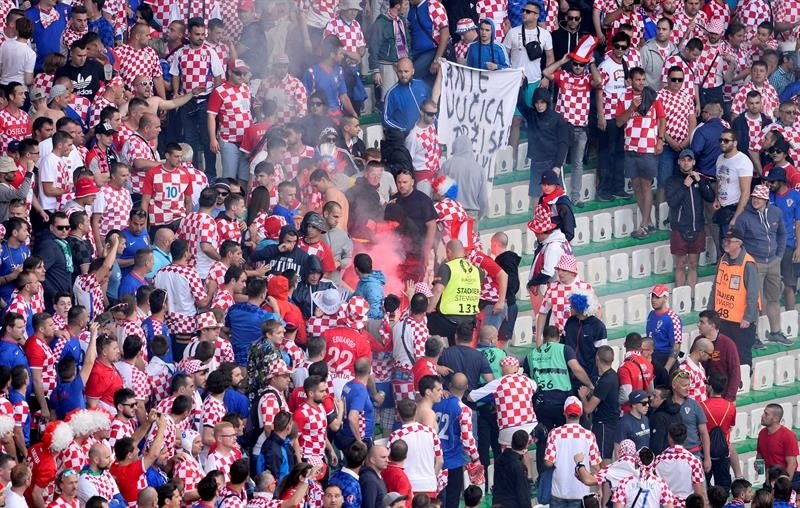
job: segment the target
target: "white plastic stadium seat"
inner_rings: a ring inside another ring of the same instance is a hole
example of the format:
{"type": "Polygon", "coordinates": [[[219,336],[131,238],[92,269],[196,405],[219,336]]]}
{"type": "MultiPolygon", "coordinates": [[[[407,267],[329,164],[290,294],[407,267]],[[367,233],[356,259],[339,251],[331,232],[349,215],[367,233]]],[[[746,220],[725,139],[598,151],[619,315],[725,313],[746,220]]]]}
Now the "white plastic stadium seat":
{"type": "Polygon", "coordinates": [[[582,175],[581,184],[580,197],[584,202],[591,201],[595,200],[596,181],[596,177],[595,173],[585,173],[582,175]]]}
{"type": "Polygon", "coordinates": [[[516,171],[528,171],[530,168],[530,159],[527,157],[528,145],[527,141],[519,144],[517,158],[515,168],[516,171]]]}
{"type": "Polygon", "coordinates": [[[367,148],[380,148],[380,143],[384,138],[384,134],[383,129],[381,124],[376,124],[374,125],[370,125],[366,127],[364,137],[365,135],[365,144],[367,148]]]}
{"type": "Polygon", "coordinates": [[[795,426],[800,425],[800,402],[793,407],[793,422],[795,426]]]}
{"type": "Polygon", "coordinates": [[[614,235],[615,238],[624,238],[630,236],[635,227],[633,219],[633,211],[629,208],[623,208],[614,211],[613,217],[614,235]]]}
{"type": "Polygon", "coordinates": [[[737,394],[746,394],[750,392],[751,388],[751,370],[750,366],[746,365],[740,365],[740,374],[741,384],[738,390],[737,389],[737,394]]]}
{"type": "Polygon", "coordinates": [[[760,423],[761,417],[764,411],[764,407],[759,407],[761,408],[750,410],[750,429],[747,437],[753,438],[757,438],[758,434],[762,427],[760,423]]]}
{"type": "Polygon", "coordinates": [[[578,275],[579,276],[581,280],[586,280],[586,266],[584,262],[582,261],[577,261],[577,265],[578,275]]]}
{"type": "Polygon", "coordinates": [[[749,413],[741,411],[736,413],[736,423],[731,432],[731,442],[740,442],[746,439],[749,433],[749,413]]]}
{"type": "Polygon", "coordinates": [[[614,358],[612,362],[612,367],[615,371],[618,370],[619,365],[623,361],[625,352],[624,347],[620,346],[611,346],[614,353],[614,358]]]}
{"type": "Polygon", "coordinates": [[[775,363],[774,384],[777,386],[785,386],[794,383],[796,378],[796,358],[793,356],[782,356],[775,359],[775,363]]]}
{"type": "Polygon", "coordinates": [[[514,328],[512,345],[516,347],[521,347],[529,345],[533,342],[532,331],[533,321],[531,316],[519,316],[516,321],[514,328]]]}
{"type": "Polygon", "coordinates": [[[644,278],[649,277],[652,271],[651,254],[650,249],[638,249],[633,251],[631,255],[631,276],[634,278],[644,278]]]}
{"type": "Polygon", "coordinates": [[[500,188],[501,189],[493,189],[489,197],[489,210],[487,216],[489,218],[496,218],[501,217],[506,214],[506,197],[504,189],[500,188]]]}
{"type": "Polygon", "coordinates": [[[795,309],[793,310],[782,311],[780,319],[781,321],[781,329],[785,335],[789,338],[793,339],[797,337],[798,319],[798,311],[795,309]]]}
{"type": "Polygon", "coordinates": [[[649,306],[649,295],[637,294],[628,297],[626,304],[627,308],[626,317],[626,324],[637,324],[644,323],[647,317],[649,306]]]}
{"type": "Polygon", "coordinates": [[[525,231],[525,245],[524,254],[532,254],[535,252],[536,244],[536,237],[535,233],[530,230],[526,228],[525,231]]]}
{"type": "Polygon", "coordinates": [[[658,217],[657,228],[660,230],[669,230],[668,220],[669,216],[669,206],[667,202],[659,204],[658,211],[658,217]]]}
{"type": "Polygon", "coordinates": [[[662,245],[654,248],[654,274],[660,274],[671,273],[673,270],[673,259],[671,254],[669,245],[662,245]]]}
{"type": "Polygon", "coordinates": [[[510,250],[517,253],[522,252],[523,247],[522,238],[522,231],[517,228],[508,230],[504,232],[508,238],[508,250],[510,250]]]}
{"type": "Polygon", "coordinates": [[[531,298],[527,290],[527,282],[529,279],[529,269],[526,267],[522,268],[518,271],[518,275],[520,283],[520,290],[518,294],[518,298],[527,301],[531,298]]]}
{"type": "Polygon", "coordinates": [[[716,252],[716,247],[712,238],[707,237],[706,238],[706,247],[704,251],[700,254],[699,261],[699,266],[707,266],[715,264],[717,259],[716,252]]]}
{"type": "Polygon", "coordinates": [[[793,408],[791,402],[782,402],[780,404],[783,409],[783,417],[780,423],[790,429],[793,428],[793,408]]]}
{"type": "Polygon", "coordinates": [[[514,162],[513,157],[513,148],[507,145],[498,149],[495,153],[495,175],[510,173],[513,171],[514,162]]]}
{"type": "Polygon", "coordinates": [[[763,390],[771,388],[774,383],[774,378],[775,368],[773,360],[766,359],[766,360],[755,361],[753,365],[753,383],[752,390],[763,390]]]}
{"type": "Polygon", "coordinates": [[[609,282],[623,282],[628,280],[630,272],[627,252],[620,253],[612,254],[609,258],[609,263],[608,278],[609,282]]]}
{"type": "Polygon", "coordinates": [[[689,286],[680,286],[682,287],[677,287],[672,290],[672,309],[679,314],[686,314],[692,311],[692,306],[691,300],[692,292],[692,288],[689,286]]]}
{"type": "Polygon", "coordinates": [[[623,326],[624,322],[624,309],[625,307],[623,299],[612,299],[607,301],[604,303],[603,314],[603,320],[607,328],[614,328],[623,326]]]}
{"type": "Polygon", "coordinates": [[[764,315],[759,317],[757,323],[757,338],[764,339],[766,333],[770,331],[769,322],[767,317],[768,316],[764,315]]]}
{"type": "Polygon", "coordinates": [[[576,218],[576,225],[574,237],[570,244],[573,246],[578,246],[588,244],[590,240],[591,229],[590,224],[590,220],[588,216],[580,216],[576,218]]]}
{"type": "Polygon", "coordinates": [[[520,185],[510,188],[510,214],[520,214],[526,212],[529,208],[530,199],[528,195],[528,185],[520,185]]]}
{"type": "Polygon", "coordinates": [[[709,301],[712,284],[712,281],[703,281],[705,282],[700,282],[695,285],[694,289],[695,307],[695,311],[702,311],[706,309],[709,301]]]}
{"type": "Polygon", "coordinates": [[[586,267],[588,280],[587,281],[593,286],[605,285],[607,282],[607,269],[605,257],[602,256],[589,259],[586,267]]]}
{"type": "Polygon", "coordinates": [[[612,233],[612,227],[611,214],[607,212],[603,212],[593,216],[592,221],[592,242],[600,242],[610,240],[612,233]]]}

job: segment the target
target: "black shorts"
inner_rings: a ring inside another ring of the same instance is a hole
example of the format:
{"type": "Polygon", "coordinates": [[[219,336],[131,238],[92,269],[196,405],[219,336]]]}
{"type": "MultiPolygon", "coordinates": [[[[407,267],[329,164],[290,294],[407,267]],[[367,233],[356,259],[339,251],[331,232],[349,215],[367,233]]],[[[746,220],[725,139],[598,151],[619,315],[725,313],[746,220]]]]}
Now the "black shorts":
{"type": "Polygon", "coordinates": [[[592,423],[592,431],[596,438],[597,443],[602,459],[606,460],[610,460],[613,458],[614,446],[614,439],[616,432],[617,424],[613,423],[599,422],[592,423]]]}

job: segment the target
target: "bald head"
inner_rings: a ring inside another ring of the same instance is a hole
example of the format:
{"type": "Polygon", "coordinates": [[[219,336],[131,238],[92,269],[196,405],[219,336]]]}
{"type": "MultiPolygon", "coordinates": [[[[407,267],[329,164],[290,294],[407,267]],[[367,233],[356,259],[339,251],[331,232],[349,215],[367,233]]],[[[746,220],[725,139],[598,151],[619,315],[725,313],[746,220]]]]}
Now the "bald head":
{"type": "Polygon", "coordinates": [[[388,467],[389,455],[389,449],[385,446],[379,445],[375,445],[369,450],[366,462],[368,466],[380,472],[388,467]]]}
{"type": "Polygon", "coordinates": [[[361,378],[368,377],[371,371],[371,363],[369,358],[364,357],[356,360],[354,364],[354,371],[357,378],[361,378]]]}
{"type": "MultiPolygon", "coordinates": [[[[148,112],[143,114],[139,122],[139,130],[141,131],[145,129],[153,126],[161,122],[156,115],[148,112]]],[[[137,26],[142,26],[140,25],[134,25],[137,26]]]]}
{"type": "Polygon", "coordinates": [[[468,387],[468,380],[464,373],[459,372],[454,374],[453,375],[450,384],[450,391],[459,398],[465,393],[468,387]]]}
{"type": "MultiPolygon", "coordinates": [[[[144,508],[156,507],[158,495],[155,489],[151,487],[146,487],[145,489],[139,492],[137,499],[137,503],[139,507],[146,507],[144,508]]],[[[137,26],[142,26],[140,25],[134,25],[137,26]]]]}
{"type": "Polygon", "coordinates": [[[159,248],[165,252],[169,252],[169,247],[174,239],[175,235],[173,231],[168,228],[161,228],[156,231],[154,242],[159,248]]]}
{"type": "Polygon", "coordinates": [[[704,352],[710,355],[713,354],[714,346],[712,341],[706,338],[698,338],[693,344],[691,348],[690,353],[695,353],[704,352]]]}
{"type": "Polygon", "coordinates": [[[463,245],[460,240],[456,239],[451,239],[446,245],[446,255],[449,260],[456,259],[464,256],[464,249],[463,245]]]}
{"type": "Polygon", "coordinates": [[[491,325],[482,325],[479,331],[479,343],[487,345],[494,344],[498,337],[498,329],[491,325]]]}
{"type": "Polygon", "coordinates": [[[142,23],[137,23],[131,28],[130,33],[130,38],[135,38],[146,33],[150,31],[150,27],[146,24],[142,23]]]}
{"type": "Polygon", "coordinates": [[[399,83],[403,85],[407,85],[412,79],[414,74],[414,69],[412,61],[408,58],[401,58],[395,65],[395,69],[399,83]]]}
{"type": "Polygon", "coordinates": [[[98,442],[91,446],[88,454],[90,460],[96,458],[102,458],[107,455],[110,456],[110,450],[108,446],[102,442],[98,442]]]}

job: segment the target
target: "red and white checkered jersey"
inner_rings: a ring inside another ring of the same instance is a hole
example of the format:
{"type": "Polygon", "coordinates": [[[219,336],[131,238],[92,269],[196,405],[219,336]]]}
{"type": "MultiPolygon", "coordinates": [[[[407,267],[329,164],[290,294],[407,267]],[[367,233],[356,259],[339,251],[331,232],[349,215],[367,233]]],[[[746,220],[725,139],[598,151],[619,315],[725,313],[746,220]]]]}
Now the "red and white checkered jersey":
{"type": "Polygon", "coordinates": [[[705,28],[708,24],[708,18],[705,12],[699,11],[696,16],[692,19],[682,10],[680,12],[676,12],[673,18],[674,26],[670,36],[670,42],[677,44],[682,40],[688,40],[695,37],[703,38],[705,35],[705,28]],[[694,29],[688,34],[691,21],[695,23],[694,29]]]}
{"type": "MultiPolygon", "coordinates": [[[[239,39],[243,29],[243,25],[239,17],[238,9],[239,7],[239,0],[219,0],[219,12],[223,21],[230,38],[235,41],[239,39]]],[[[224,63],[227,59],[223,59],[224,63]]]]}
{"type": "Polygon", "coordinates": [[[655,474],[651,467],[644,471],[640,471],[638,478],[636,475],[628,477],[622,480],[612,494],[611,501],[614,503],[621,503],[624,508],[659,508],[665,505],[675,505],[676,499],[665,480],[655,474]],[[639,494],[646,491],[646,497],[639,494]],[[636,500],[636,506],[632,506],[636,500]]]}
{"type": "Polygon", "coordinates": [[[311,316],[307,321],[306,326],[308,336],[321,336],[326,331],[339,325],[344,320],[344,315],[341,311],[334,315],[311,316]]]}
{"type": "Polygon", "coordinates": [[[169,224],[186,216],[187,212],[183,196],[192,196],[192,177],[181,167],[168,170],[163,164],[150,169],[146,172],[142,188],[142,194],[150,196],[148,211],[150,225],[160,225],[169,224]]]}
{"type": "Polygon", "coordinates": [[[94,273],[79,275],[73,285],[73,292],[75,295],[77,303],[84,306],[89,313],[89,319],[93,319],[104,311],[104,293],[102,288],[96,278],[94,273]]]}
{"type": "Polygon", "coordinates": [[[8,145],[11,141],[15,140],[19,141],[31,135],[31,123],[28,115],[25,111],[19,110],[16,115],[12,114],[7,107],[0,110],[0,152],[4,153],[8,150],[8,145]]]}
{"type": "Polygon", "coordinates": [[[761,117],[760,115],[754,119],[750,118],[747,112],[743,113],[747,124],[749,140],[748,149],[755,152],[759,152],[762,148],[764,135],[761,117]]]}
{"type": "Polygon", "coordinates": [[[436,222],[444,243],[448,242],[452,239],[457,238],[462,226],[469,218],[464,208],[458,201],[448,198],[444,198],[434,203],[434,208],[437,214],[436,222]]]}
{"type": "Polygon", "coordinates": [[[148,361],[146,344],[147,346],[147,338],[142,327],[140,321],[127,319],[121,322],[117,322],[115,332],[120,343],[124,343],[127,336],[132,335],[139,337],[142,343],[142,348],[141,350],[144,361],[148,361]]]}
{"type": "Polygon", "coordinates": [[[246,83],[236,87],[225,81],[213,91],[209,99],[207,108],[209,114],[219,116],[219,126],[218,133],[221,140],[233,143],[241,143],[246,129],[252,124],[250,109],[251,100],[249,87],[246,83]]]}
{"type": "Polygon", "coordinates": [[[304,116],[307,114],[307,103],[308,97],[307,92],[302,82],[295,77],[288,74],[279,80],[272,77],[269,77],[260,83],[259,91],[259,95],[268,99],[274,100],[278,106],[275,117],[275,121],[279,123],[285,123],[304,116]]]}
{"type": "Polygon", "coordinates": [[[216,469],[220,470],[224,475],[226,484],[230,481],[230,468],[233,463],[241,457],[241,453],[233,450],[227,455],[222,454],[218,449],[213,452],[209,453],[205,463],[205,469],[206,473],[216,469]]]}
{"type": "MultiPolygon", "coordinates": [[[[800,0],[783,0],[778,2],[775,14],[775,23],[788,23],[795,24],[800,22],[800,0]]],[[[796,25],[791,31],[791,38],[796,39],[800,31],[796,25]]]]}
{"type": "Polygon", "coordinates": [[[72,26],[68,25],[62,34],[61,40],[62,48],[67,50],[67,53],[73,43],[85,35],[89,31],[87,30],[80,32],[73,30],[72,26]]]}
{"type": "Polygon", "coordinates": [[[2,0],[0,3],[0,19],[3,19],[0,23],[0,30],[4,29],[7,25],[6,21],[6,17],[11,9],[15,8],[17,5],[9,0],[2,0]]]}
{"type": "Polygon", "coordinates": [[[681,89],[687,91],[693,99],[694,97],[695,89],[694,89],[697,79],[694,70],[694,62],[688,62],[679,54],[675,54],[668,57],[664,62],[662,69],[662,83],[668,83],[668,73],[670,68],[674,66],[679,66],[683,70],[684,78],[681,89]]]}
{"type": "Polygon", "coordinates": [[[224,277],[228,269],[221,261],[215,261],[210,269],[207,277],[207,281],[212,281],[216,283],[218,287],[222,287],[224,284],[224,277]]]}
{"type": "Polygon", "coordinates": [[[15,427],[24,427],[30,416],[30,409],[28,403],[23,399],[18,402],[13,404],[12,407],[14,421],[15,427]]]}
{"type": "Polygon", "coordinates": [[[530,378],[518,371],[517,373],[506,375],[502,377],[495,391],[495,401],[497,408],[498,426],[500,430],[527,424],[535,424],[537,419],[533,409],[533,396],[536,389],[536,383],[530,378]]]}
{"type": "Polygon", "coordinates": [[[277,392],[270,390],[263,395],[259,401],[258,411],[259,423],[259,427],[262,428],[266,425],[272,426],[276,415],[281,411],[289,411],[288,405],[283,395],[277,392]]]}
{"type": "Polygon", "coordinates": [[[681,445],[676,445],[666,449],[656,457],[654,464],[655,471],[669,486],[672,493],[676,499],[676,507],[684,507],[686,498],[693,493],[693,485],[697,484],[704,485],[705,481],[705,476],[702,463],[700,459],[681,445]]]}
{"type": "Polygon", "coordinates": [[[481,290],[480,299],[491,303],[495,303],[500,299],[498,283],[495,278],[502,270],[490,256],[486,254],[478,247],[467,252],[466,258],[469,262],[478,267],[485,273],[481,285],[481,290]]]}
{"type": "Polygon", "coordinates": [[[679,366],[679,369],[688,373],[690,381],[689,392],[689,396],[699,402],[704,402],[708,397],[706,389],[707,379],[705,370],[703,366],[692,361],[691,357],[687,357],[679,366]]]}
{"type": "Polygon", "coordinates": [[[72,469],[79,472],[84,466],[88,464],[88,452],[89,448],[95,441],[88,437],[82,444],[74,440],[70,442],[67,448],[57,455],[56,460],[57,464],[59,464],[59,469],[72,469]],[[88,442],[89,446],[85,446],[88,442]]]}
{"type": "Polygon", "coordinates": [[[719,2],[711,0],[704,5],[702,10],[710,21],[716,19],[722,20],[725,30],[731,22],[731,9],[723,2],[719,2]]]}
{"type": "Polygon", "coordinates": [[[41,72],[36,74],[32,88],[38,88],[44,91],[46,97],[49,93],[53,85],[54,81],[54,74],[49,74],[41,72]]]}
{"type": "MultiPolygon", "coordinates": [[[[656,98],[644,117],[637,111],[633,113],[625,126],[624,133],[624,150],[640,153],[655,153],[658,136],[658,120],[664,118],[664,108],[660,101],[656,98]]],[[[634,95],[633,90],[629,89],[617,104],[616,115],[622,115],[627,108],[631,105],[634,95]]]]}
{"type": "Polygon", "coordinates": [[[306,242],[305,238],[302,238],[297,241],[297,247],[304,251],[309,255],[315,255],[320,261],[323,272],[326,273],[332,272],[336,270],[335,261],[330,246],[322,240],[312,244],[306,242]]]}
{"type": "MultiPolygon", "coordinates": [[[[611,40],[623,24],[627,24],[633,26],[633,32],[631,38],[631,45],[634,47],[638,47],[644,36],[644,30],[642,18],[636,9],[635,9],[627,13],[623,11],[612,23],[610,28],[607,33],[608,40],[611,40]]],[[[557,25],[555,29],[559,29],[557,25]]]]}
{"type": "Polygon", "coordinates": [[[592,76],[588,71],[578,76],[573,73],[560,69],[554,73],[554,82],[558,88],[558,99],[555,107],[555,111],[561,114],[564,119],[573,126],[577,126],[584,127],[588,125],[592,76]]]}
{"type": "Polygon", "coordinates": [[[213,297],[210,305],[212,309],[217,308],[223,310],[225,313],[235,302],[233,296],[229,290],[222,288],[218,288],[213,297]]]}
{"type": "Polygon", "coordinates": [[[551,313],[548,324],[557,327],[560,333],[563,333],[566,321],[571,315],[571,307],[569,302],[569,298],[574,290],[578,289],[586,291],[593,291],[591,285],[577,276],[572,284],[566,285],[557,280],[548,283],[538,311],[539,314],[551,313]]]}
{"type": "Polygon", "coordinates": [[[108,100],[104,95],[97,94],[95,97],[90,109],[88,123],[88,125],[90,128],[98,125],[100,121],[100,117],[102,110],[106,107],[117,107],[117,105],[108,100]]]}
{"type": "Polygon", "coordinates": [[[771,22],[773,18],[773,14],[770,10],[770,4],[765,0],[744,0],[738,3],[733,17],[748,28],[749,33],[754,34],[759,24],[766,21],[771,22]]]}
{"type": "Polygon", "coordinates": [[[287,175],[288,178],[295,178],[299,173],[299,164],[302,159],[307,158],[314,159],[314,149],[311,147],[303,144],[300,153],[295,154],[287,150],[282,165],[284,171],[287,175]]]}
{"type": "Polygon", "coordinates": [[[455,54],[457,59],[466,59],[468,48],[469,45],[462,40],[461,40],[454,44],[454,48],[455,54]]]}
{"type": "MultiPolygon", "coordinates": [[[[17,293],[12,299],[7,311],[16,313],[21,315],[23,319],[27,321],[29,317],[34,315],[36,312],[32,307],[32,300],[27,300],[22,296],[17,293]]],[[[25,332],[26,338],[27,336],[27,332],[25,332]]]]}
{"type": "Polygon", "coordinates": [[[410,153],[415,171],[415,178],[417,182],[422,181],[432,181],[440,169],[441,149],[435,123],[423,128],[415,125],[409,133],[406,139],[405,145],[408,149],[410,153]]]}
{"type": "Polygon", "coordinates": [[[773,119],[775,116],[775,110],[777,110],[780,104],[776,90],[769,82],[765,82],[761,87],[758,87],[751,82],[746,82],[739,90],[733,100],[731,107],[731,114],[739,115],[746,110],[746,95],[752,90],[756,90],[761,93],[762,105],[762,111],[768,118],[773,119]]]}
{"type": "Polygon", "coordinates": [[[134,162],[137,158],[156,162],[160,161],[157,153],[144,138],[137,134],[131,132],[131,136],[125,141],[120,154],[120,160],[131,167],[129,184],[133,193],[142,193],[143,185],[146,172],[134,169],[134,162]]]}
{"type": "Polygon", "coordinates": [[[615,116],[616,105],[620,97],[626,92],[624,69],[621,63],[616,61],[612,57],[607,57],[597,66],[603,80],[602,91],[603,89],[603,102],[604,118],[607,120],[613,120],[615,116]]]}
{"type": "Polygon", "coordinates": [[[293,417],[298,430],[298,440],[301,457],[305,459],[312,458],[323,458],[325,451],[325,439],[327,428],[327,419],[325,411],[321,405],[315,408],[305,402],[294,412],[293,417]]]}
{"type": "Polygon", "coordinates": [[[150,379],[147,375],[137,367],[124,361],[119,361],[115,365],[123,380],[124,387],[132,390],[135,394],[137,400],[146,402],[150,399],[151,393],[150,379]]]}
{"type": "Polygon", "coordinates": [[[167,397],[168,397],[172,378],[175,370],[174,366],[167,364],[157,356],[154,356],[147,365],[146,371],[151,380],[152,394],[152,400],[154,404],[157,404],[167,397]]]}
{"type": "Polygon", "coordinates": [[[475,4],[475,9],[478,15],[478,19],[482,20],[488,18],[493,21],[495,29],[494,39],[497,41],[503,41],[504,35],[503,21],[508,18],[508,2],[505,0],[478,0],[475,4]]]}
{"type": "Polygon", "coordinates": [[[187,458],[187,459],[176,462],[173,474],[183,482],[184,488],[187,491],[196,490],[198,484],[205,475],[201,465],[193,458],[187,458]]]}
{"type": "Polygon", "coordinates": [[[79,482],[87,482],[95,492],[94,495],[98,495],[106,499],[112,499],[115,495],[120,493],[117,483],[110,471],[106,469],[99,475],[93,474],[86,470],[82,471],[80,477],[79,482]]]}
{"type": "Polygon", "coordinates": [[[589,488],[575,481],[574,474],[574,455],[579,452],[584,454],[584,462],[587,466],[596,465],[601,462],[601,458],[594,434],[577,423],[568,423],[562,426],[554,428],[549,432],[544,459],[556,465],[553,481],[553,495],[566,499],[573,499],[588,494],[589,488]]]}
{"type": "Polygon", "coordinates": [[[349,24],[340,17],[336,17],[327,24],[323,33],[323,37],[327,37],[331,35],[336,36],[342,44],[344,51],[357,53],[362,48],[366,47],[366,42],[359,22],[355,19],[349,24]]]}
{"type": "Polygon", "coordinates": [[[413,491],[418,492],[435,492],[437,488],[437,480],[434,469],[435,458],[442,457],[441,443],[437,434],[438,430],[417,422],[406,423],[400,428],[392,432],[389,438],[388,446],[399,440],[405,441],[408,446],[409,454],[404,467],[413,491]]]}
{"type": "Polygon", "coordinates": [[[151,78],[162,78],[163,76],[158,56],[154,49],[147,47],[140,49],[135,49],[129,45],[125,44],[117,47],[112,50],[116,57],[115,67],[119,71],[127,86],[131,87],[136,76],[143,76],[151,78]]]}
{"type": "Polygon", "coordinates": [[[125,437],[131,437],[135,431],[136,427],[134,419],[131,419],[126,422],[115,417],[111,422],[111,428],[108,440],[108,445],[113,448],[114,444],[119,440],[125,437]]]}
{"type": "MultiPolygon", "coordinates": [[[[305,359],[303,351],[297,344],[295,341],[289,338],[284,338],[278,349],[290,356],[291,362],[291,367],[295,367],[303,363],[305,359]]],[[[373,364],[373,369],[375,368],[373,364]]]]}
{"type": "Polygon", "coordinates": [[[71,501],[67,501],[60,496],[58,496],[47,508],[80,508],[81,504],[78,498],[75,498],[71,501]]]}
{"type": "MultiPolygon", "coordinates": [[[[744,71],[749,69],[751,64],[754,60],[752,47],[742,44],[737,48],[728,43],[728,41],[722,41],[724,51],[735,56],[736,60],[736,67],[734,71],[734,76],[739,74],[744,71]]],[[[724,101],[732,101],[734,97],[741,87],[745,83],[747,78],[726,83],[723,86],[724,101]]],[[[730,65],[726,61],[725,66],[726,72],[730,65]]]]}
{"type": "Polygon", "coordinates": [[[222,215],[217,218],[218,240],[217,248],[221,247],[222,242],[229,240],[237,243],[241,243],[242,237],[242,232],[238,220],[229,220],[226,216],[222,215]]]}
{"type": "Polygon", "coordinates": [[[710,44],[707,40],[703,39],[703,51],[694,64],[696,83],[701,89],[705,89],[718,87],[724,85],[724,71],[727,65],[723,57],[723,51],[725,47],[721,42],[715,45],[710,44]]]}
{"type": "Polygon", "coordinates": [[[446,10],[439,0],[427,0],[427,4],[429,16],[432,22],[432,36],[437,45],[438,45],[441,30],[449,24],[446,10]]]}
{"type": "Polygon", "coordinates": [[[158,271],[154,279],[154,286],[167,290],[170,305],[170,309],[167,316],[167,324],[172,334],[191,334],[195,332],[196,324],[196,312],[195,302],[204,300],[207,295],[203,283],[195,269],[187,265],[170,264],[158,271]]]}
{"type": "Polygon", "coordinates": [[[227,412],[223,402],[210,395],[206,397],[206,398],[203,404],[202,413],[202,425],[205,427],[213,427],[220,422],[227,412]]]}
{"type": "Polygon", "coordinates": [[[43,391],[48,398],[55,388],[57,383],[56,367],[56,358],[46,341],[38,336],[34,335],[27,339],[24,349],[25,353],[28,358],[30,369],[41,369],[43,391]]]}
{"type": "Polygon", "coordinates": [[[197,258],[201,253],[201,243],[208,243],[213,247],[217,248],[220,242],[218,232],[218,224],[210,214],[198,211],[189,214],[181,221],[181,225],[178,229],[177,237],[185,240],[189,243],[190,262],[196,266],[197,258]]]}
{"type": "Polygon", "coordinates": [[[180,94],[190,93],[193,89],[201,87],[207,90],[213,89],[213,78],[224,76],[224,68],[217,52],[209,44],[205,43],[197,48],[190,45],[184,45],[175,52],[171,61],[170,75],[180,77],[180,94]]]}
{"type": "Polygon", "coordinates": [[[476,445],[476,440],[473,433],[472,418],[473,413],[471,408],[465,404],[459,399],[458,401],[461,408],[461,414],[459,418],[460,432],[461,441],[468,456],[471,462],[475,462],[479,461],[479,456],[476,445]]]}
{"type": "Polygon", "coordinates": [[[663,105],[665,116],[665,130],[675,141],[680,142],[689,137],[689,116],[694,114],[694,100],[692,95],[683,88],[676,93],[672,93],[668,88],[663,88],[657,92],[657,98],[663,105]]]}
{"type": "Polygon", "coordinates": [[[559,7],[558,2],[551,2],[549,1],[545,3],[546,9],[546,16],[544,22],[544,28],[548,30],[551,34],[559,29],[559,22],[558,18],[559,12],[559,7]]]}
{"type": "Polygon", "coordinates": [[[240,493],[235,492],[226,485],[219,489],[218,498],[220,501],[219,508],[245,508],[247,505],[247,492],[244,490],[240,493]]]}
{"type": "MultiPolygon", "coordinates": [[[[74,95],[69,105],[80,117],[85,124],[88,120],[89,111],[91,104],[87,98],[78,95],[74,95]]],[[[81,148],[79,144],[76,148],[77,149],[81,148]]]]}

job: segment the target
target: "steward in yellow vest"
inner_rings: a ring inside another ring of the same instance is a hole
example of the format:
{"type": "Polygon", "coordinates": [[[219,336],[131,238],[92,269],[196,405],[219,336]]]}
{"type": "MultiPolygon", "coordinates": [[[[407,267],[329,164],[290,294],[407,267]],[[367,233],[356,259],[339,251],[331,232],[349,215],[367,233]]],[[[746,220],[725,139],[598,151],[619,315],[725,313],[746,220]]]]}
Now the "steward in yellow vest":
{"type": "Polygon", "coordinates": [[[473,322],[476,315],[479,311],[478,305],[480,300],[481,284],[483,276],[480,269],[471,263],[464,257],[465,253],[462,243],[456,238],[447,243],[445,250],[448,261],[441,265],[434,280],[432,290],[433,296],[429,300],[428,313],[428,326],[431,334],[448,337],[452,346],[457,326],[465,322],[473,322]]]}

